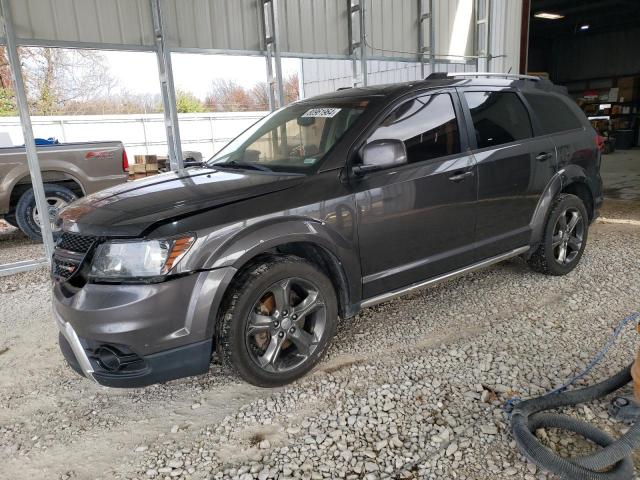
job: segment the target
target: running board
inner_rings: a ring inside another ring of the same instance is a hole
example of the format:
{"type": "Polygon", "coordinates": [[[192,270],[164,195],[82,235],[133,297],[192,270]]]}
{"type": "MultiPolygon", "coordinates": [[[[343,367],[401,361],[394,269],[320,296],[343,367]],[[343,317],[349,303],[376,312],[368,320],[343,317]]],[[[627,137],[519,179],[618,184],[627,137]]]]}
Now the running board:
{"type": "Polygon", "coordinates": [[[361,308],[366,308],[392,299],[405,294],[431,286],[492,265],[517,256],[529,251],[530,246],[524,246],[505,253],[492,257],[460,269],[420,282],[386,293],[367,299],[360,303],[361,308]]]}

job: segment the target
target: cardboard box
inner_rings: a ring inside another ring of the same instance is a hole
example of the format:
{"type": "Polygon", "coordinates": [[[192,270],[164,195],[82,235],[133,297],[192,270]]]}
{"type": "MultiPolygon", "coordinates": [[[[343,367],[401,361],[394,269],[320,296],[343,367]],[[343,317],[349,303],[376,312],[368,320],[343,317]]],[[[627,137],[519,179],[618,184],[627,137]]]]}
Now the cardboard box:
{"type": "Polygon", "coordinates": [[[620,102],[624,102],[633,101],[635,97],[634,93],[635,93],[633,89],[629,88],[626,88],[622,89],[621,87],[620,91],[619,100],[620,102]]]}
{"type": "Polygon", "coordinates": [[[150,172],[157,173],[158,171],[158,165],[156,164],[146,164],[145,167],[146,172],[150,172]]]}
{"type": "Polygon", "coordinates": [[[621,77],[617,79],[617,86],[620,88],[633,88],[636,84],[636,77],[631,76],[629,77],[621,77]]]}
{"type": "Polygon", "coordinates": [[[158,162],[158,157],[155,155],[145,155],[145,162],[143,163],[150,164],[157,164],[158,162]]]}
{"type": "Polygon", "coordinates": [[[134,163],[137,164],[144,164],[145,162],[145,155],[134,155],[134,163]]]}
{"type": "Polygon", "coordinates": [[[137,174],[138,173],[146,173],[146,166],[145,164],[141,164],[137,163],[131,166],[132,168],[133,166],[133,173],[137,174]]]}

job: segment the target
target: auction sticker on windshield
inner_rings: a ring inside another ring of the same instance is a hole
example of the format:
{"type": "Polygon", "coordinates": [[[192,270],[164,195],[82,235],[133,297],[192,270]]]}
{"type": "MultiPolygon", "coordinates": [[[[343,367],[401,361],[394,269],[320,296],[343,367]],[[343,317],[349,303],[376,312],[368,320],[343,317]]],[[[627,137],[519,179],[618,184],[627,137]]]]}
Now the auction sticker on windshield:
{"type": "Polygon", "coordinates": [[[332,118],[342,110],[339,108],[323,107],[325,108],[314,108],[310,109],[301,116],[304,117],[317,117],[332,118]]]}

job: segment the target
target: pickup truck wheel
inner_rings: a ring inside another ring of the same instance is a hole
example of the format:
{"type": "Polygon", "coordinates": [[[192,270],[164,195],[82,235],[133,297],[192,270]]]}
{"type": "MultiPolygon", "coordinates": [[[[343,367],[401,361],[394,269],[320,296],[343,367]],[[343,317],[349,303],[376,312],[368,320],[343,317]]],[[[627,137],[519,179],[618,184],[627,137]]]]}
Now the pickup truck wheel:
{"type": "Polygon", "coordinates": [[[233,284],[227,297],[217,325],[217,349],[223,365],[251,384],[264,387],[274,387],[289,383],[301,377],[313,368],[323,356],[335,332],[338,314],[336,295],[331,281],[313,265],[298,257],[288,255],[264,258],[244,271],[233,284]]]}
{"type": "Polygon", "coordinates": [[[546,274],[558,276],[567,274],[575,268],[579,262],[585,248],[588,234],[588,215],[583,202],[577,196],[569,194],[561,194],[556,199],[551,207],[544,233],[542,242],[530,258],[529,263],[533,270],[546,274]]]}
{"type": "MultiPolygon", "coordinates": [[[[42,239],[37,207],[36,207],[34,190],[30,188],[22,194],[16,206],[15,216],[19,228],[33,241],[41,241],[42,239]]],[[[60,185],[52,184],[44,184],[44,190],[47,202],[49,206],[49,216],[52,220],[58,211],[78,198],[76,194],[67,188],[60,185]]]]}

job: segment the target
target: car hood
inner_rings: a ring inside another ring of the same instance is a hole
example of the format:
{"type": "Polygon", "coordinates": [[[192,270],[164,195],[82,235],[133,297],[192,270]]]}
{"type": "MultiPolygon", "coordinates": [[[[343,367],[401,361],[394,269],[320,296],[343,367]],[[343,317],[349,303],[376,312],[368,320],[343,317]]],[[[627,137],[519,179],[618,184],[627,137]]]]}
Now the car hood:
{"type": "Polygon", "coordinates": [[[290,188],[304,182],[304,175],[234,169],[198,168],[190,168],[179,172],[169,172],[133,182],[129,182],[83,197],[60,212],[59,219],[63,230],[88,235],[123,237],[133,237],[142,235],[152,225],[239,201],[290,188]]]}

